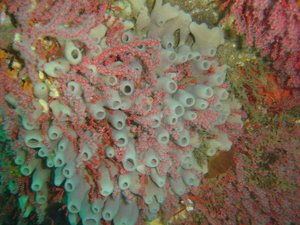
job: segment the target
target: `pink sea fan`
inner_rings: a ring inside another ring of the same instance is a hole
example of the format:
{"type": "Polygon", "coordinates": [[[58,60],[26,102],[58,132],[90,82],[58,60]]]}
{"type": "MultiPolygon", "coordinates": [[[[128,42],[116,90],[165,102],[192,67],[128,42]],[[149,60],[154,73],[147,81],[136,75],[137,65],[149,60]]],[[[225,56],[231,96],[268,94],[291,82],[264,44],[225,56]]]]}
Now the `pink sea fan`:
{"type": "Polygon", "coordinates": [[[278,77],[281,84],[286,87],[293,88],[300,88],[300,68],[299,64],[300,58],[300,9],[296,0],[283,0],[277,1],[273,0],[255,1],[233,0],[225,3],[232,3],[231,8],[232,14],[234,17],[234,24],[239,34],[246,34],[247,44],[252,47],[255,46],[261,50],[262,56],[267,56],[274,62],[273,67],[279,72],[278,77]]]}

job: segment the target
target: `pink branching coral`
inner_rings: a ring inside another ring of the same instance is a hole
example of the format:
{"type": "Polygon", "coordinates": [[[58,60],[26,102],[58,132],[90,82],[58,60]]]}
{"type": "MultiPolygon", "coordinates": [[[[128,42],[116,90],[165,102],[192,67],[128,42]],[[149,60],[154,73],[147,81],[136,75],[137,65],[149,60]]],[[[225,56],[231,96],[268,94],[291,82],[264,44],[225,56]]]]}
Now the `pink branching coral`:
{"type": "Polygon", "coordinates": [[[252,133],[246,134],[243,138],[236,142],[235,154],[234,158],[235,164],[234,168],[221,178],[214,182],[208,182],[201,187],[201,191],[199,196],[190,198],[197,203],[195,207],[200,209],[202,221],[201,224],[207,221],[211,224],[298,224],[300,221],[299,213],[300,207],[300,200],[299,190],[300,184],[299,173],[300,157],[299,153],[300,143],[299,139],[300,131],[299,124],[291,128],[284,123],[280,122],[274,131],[269,128],[261,127],[255,131],[255,135],[252,133]]]}
{"type": "Polygon", "coordinates": [[[273,65],[276,70],[279,71],[279,79],[282,84],[287,87],[296,88],[300,88],[300,7],[296,0],[255,0],[251,1],[241,0],[235,0],[219,1],[216,2],[223,2],[222,8],[231,7],[231,13],[234,17],[234,24],[238,32],[238,33],[246,35],[247,42],[250,47],[254,46],[260,49],[262,56],[267,56],[274,62],[273,65]]]}

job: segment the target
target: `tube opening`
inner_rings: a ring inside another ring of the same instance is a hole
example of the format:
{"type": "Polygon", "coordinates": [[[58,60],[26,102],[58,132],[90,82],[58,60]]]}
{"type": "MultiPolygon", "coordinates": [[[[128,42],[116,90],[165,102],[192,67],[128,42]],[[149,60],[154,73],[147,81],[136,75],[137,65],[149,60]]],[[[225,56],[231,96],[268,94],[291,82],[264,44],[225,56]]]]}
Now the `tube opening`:
{"type": "Polygon", "coordinates": [[[119,138],[118,140],[118,144],[122,145],[125,144],[125,138],[119,138]]]}
{"type": "Polygon", "coordinates": [[[83,152],[82,157],[83,160],[85,161],[89,159],[89,154],[87,152],[83,152]]]}
{"type": "Polygon", "coordinates": [[[102,111],[98,111],[96,114],[96,118],[99,119],[103,119],[105,117],[105,113],[102,111]]]}
{"type": "Polygon", "coordinates": [[[126,168],[130,169],[134,168],[134,164],[135,166],[133,159],[129,158],[130,159],[127,159],[125,163],[126,167],[126,168]]]}
{"type": "Polygon", "coordinates": [[[189,179],[189,184],[192,185],[194,184],[194,179],[192,178],[189,179]]]}
{"type": "Polygon", "coordinates": [[[32,138],[27,141],[28,145],[30,145],[32,147],[38,146],[39,142],[40,143],[37,139],[33,138],[32,138]]]}
{"type": "Polygon", "coordinates": [[[119,101],[113,101],[113,107],[115,108],[119,108],[121,104],[121,102],[119,101]]]}
{"type": "Polygon", "coordinates": [[[70,211],[74,213],[80,212],[79,211],[79,210],[77,206],[73,204],[70,206],[70,211]]]}
{"type": "Polygon", "coordinates": [[[210,56],[214,56],[216,54],[216,50],[214,49],[210,49],[210,56]]]}
{"type": "Polygon", "coordinates": [[[170,61],[175,61],[176,59],[176,54],[173,52],[169,54],[169,57],[168,57],[170,61]]]}
{"type": "Polygon", "coordinates": [[[109,219],[111,216],[112,215],[108,212],[107,211],[104,215],[106,219],[109,219]]]}
{"type": "Polygon", "coordinates": [[[163,136],[160,138],[161,142],[165,143],[168,142],[168,137],[167,136],[163,136]]]}
{"type": "Polygon", "coordinates": [[[207,88],[206,90],[206,94],[209,98],[210,97],[213,95],[213,90],[211,88],[207,88]]]}
{"type": "Polygon", "coordinates": [[[124,127],[124,123],[122,121],[118,121],[116,125],[119,129],[122,129],[124,127]]]}
{"type": "Polygon", "coordinates": [[[188,144],[188,141],[186,137],[182,137],[184,138],[181,138],[181,143],[184,145],[188,144]]]}
{"type": "Polygon", "coordinates": [[[66,182],[66,187],[68,191],[72,191],[74,187],[73,186],[72,184],[68,182],[67,184],[66,182]]]}
{"type": "Polygon", "coordinates": [[[51,133],[50,134],[50,138],[54,140],[58,138],[58,133],[54,132],[53,132],[51,133]]]}
{"type": "Polygon", "coordinates": [[[169,49],[173,47],[173,44],[170,42],[169,41],[166,45],[166,49],[169,49]]]}
{"type": "Polygon", "coordinates": [[[170,81],[172,82],[169,82],[168,86],[171,92],[175,92],[177,89],[177,85],[175,81],[170,81]]]}
{"type": "Polygon", "coordinates": [[[193,105],[195,102],[196,101],[192,98],[187,98],[186,100],[186,104],[189,106],[193,105]]]}
{"type": "Polygon", "coordinates": [[[86,219],[84,219],[83,224],[86,225],[96,225],[97,223],[98,222],[94,219],[90,218],[86,219]]]}
{"type": "Polygon", "coordinates": [[[152,158],[150,162],[152,166],[154,166],[158,165],[158,160],[154,158],[153,159],[152,158]]]}
{"type": "Polygon", "coordinates": [[[22,170],[22,174],[25,174],[23,175],[28,176],[31,172],[31,170],[27,167],[23,167],[22,170]]]}
{"type": "Polygon", "coordinates": [[[180,106],[176,106],[175,110],[174,110],[176,115],[181,116],[184,112],[184,107],[179,105],[180,106]]]}
{"type": "Polygon", "coordinates": [[[208,70],[210,66],[210,63],[207,61],[203,61],[202,63],[202,67],[204,70],[208,70]]]}
{"type": "Polygon", "coordinates": [[[65,168],[64,170],[63,168],[63,174],[66,175],[70,175],[70,170],[65,168]]]}
{"type": "Polygon", "coordinates": [[[79,50],[77,49],[73,49],[71,53],[71,56],[75,59],[77,59],[79,56],[79,50]]]}
{"type": "Polygon", "coordinates": [[[38,199],[38,203],[41,204],[42,204],[46,202],[46,198],[44,197],[39,197],[38,199]]]}
{"type": "Polygon", "coordinates": [[[113,76],[109,76],[108,79],[108,83],[113,86],[113,85],[117,84],[117,78],[113,76]]]}
{"type": "Polygon", "coordinates": [[[34,184],[33,186],[32,184],[32,189],[33,191],[37,191],[41,189],[41,186],[38,184],[34,184]]]}
{"type": "Polygon", "coordinates": [[[125,85],[123,90],[124,94],[128,94],[127,95],[131,94],[133,90],[132,89],[130,85],[125,85]]]}
{"type": "Polygon", "coordinates": [[[218,86],[219,84],[220,86],[223,82],[223,78],[219,76],[217,79],[218,86]]]}
{"type": "Polygon", "coordinates": [[[122,35],[122,41],[124,42],[128,42],[129,40],[129,35],[125,33],[122,35]]]}

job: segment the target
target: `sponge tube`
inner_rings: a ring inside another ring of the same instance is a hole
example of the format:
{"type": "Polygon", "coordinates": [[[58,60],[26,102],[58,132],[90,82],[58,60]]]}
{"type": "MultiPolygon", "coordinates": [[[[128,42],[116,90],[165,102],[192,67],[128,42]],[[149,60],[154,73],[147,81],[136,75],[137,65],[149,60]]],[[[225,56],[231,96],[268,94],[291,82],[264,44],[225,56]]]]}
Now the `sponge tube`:
{"type": "Polygon", "coordinates": [[[128,138],[127,133],[123,130],[124,131],[114,130],[112,131],[112,135],[115,141],[116,141],[116,145],[119,147],[125,147],[128,143],[128,138]]]}
{"type": "Polygon", "coordinates": [[[122,130],[125,127],[126,123],[126,117],[127,117],[124,112],[117,110],[112,113],[114,114],[108,114],[107,116],[110,123],[114,128],[118,130],[122,130]]]}
{"type": "Polygon", "coordinates": [[[156,128],[160,127],[161,123],[161,118],[159,114],[154,114],[149,116],[146,118],[150,120],[149,126],[152,128],[156,128]]]}
{"type": "Polygon", "coordinates": [[[101,174],[101,178],[99,182],[101,186],[102,190],[101,189],[100,194],[104,196],[108,196],[112,193],[114,189],[114,185],[107,167],[104,164],[100,169],[101,174]]]}
{"type": "Polygon", "coordinates": [[[95,198],[94,202],[92,204],[91,208],[92,212],[96,214],[100,214],[104,205],[105,200],[104,199],[96,198],[95,198]]]}
{"type": "Polygon", "coordinates": [[[48,136],[50,140],[57,140],[61,138],[63,134],[62,130],[59,127],[54,124],[52,124],[48,129],[48,136]]]}
{"type": "Polygon", "coordinates": [[[128,171],[134,171],[136,169],[137,165],[137,156],[134,144],[132,141],[129,141],[126,151],[123,157],[122,162],[124,169],[128,171]]]}
{"type": "Polygon", "coordinates": [[[185,107],[190,107],[194,105],[195,103],[195,99],[193,95],[192,95],[188,92],[184,90],[181,89],[177,91],[174,97],[177,101],[178,101],[185,107]]]}
{"type": "Polygon", "coordinates": [[[36,193],[35,200],[37,204],[45,204],[48,200],[48,189],[47,185],[43,185],[43,187],[36,193]]]}
{"type": "Polygon", "coordinates": [[[48,157],[50,152],[48,148],[44,146],[42,147],[38,150],[38,156],[41,157],[48,157]]]}
{"type": "Polygon", "coordinates": [[[84,180],[78,178],[78,180],[79,182],[74,191],[70,192],[68,192],[67,197],[68,195],[67,203],[67,207],[70,213],[77,213],[81,210],[82,204],[82,203],[88,192],[90,188],[89,184],[84,180]]]}
{"type": "Polygon", "coordinates": [[[195,172],[194,174],[191,170],[182,170],[181,173],[184,183],[188,186],[192,186],[194,187],[199,186],[200,183],[200,179],[196,176],[195,172]]]}
{"type": "Polygon", "coordinates": [[[88,106],[87,106],[89,110],[90,115],[92,115],[92,117],[96,120],[101,120],[105,118],[106,114],[105,110],[102,104],[99,101],[93,104],[88,104],[88,106]]]}
{"type": "Polygon", "coordinates": [[[193,111],[186,111],[183,116],[184,119],[190,121],[195,120],[197,117],[197,113],[193,111]]]}
{"type": "Polygon", "coordinates": [[[125,190],[128,189],[131,184],[131,180],[129,174],[121,174],[118,179],[119,186],[121,190],[125,190]]]}
{"type": "Polygon", "coordinates": [[[212,62],[207,60],[200,60],[202,61],[198,61],[196,64],[196,67],[201,71],[205,71],[209,69],[212,64],[212,62]]]}
{"type": "Polygon", "coordinates": [[[145,189],[146,189],[145,193],[147,194],[143,196],[143,198],[146,204],[150,204],[155,200],[154,198],[155,192],[156,194],[156,189],[158,189],[158,188],[153,182],[150,178],[147,183],[145,189]]]}
{"type": "Polygon", "coordinates": [[[166,35],[165,33],[161,39],[161,43],[164,49],[171,49],[173,48],[175,43],[174,36],[172,33],[166,33],[166,35]]]}
{"type": "Polygon", "coordinates": [[[79,185],[82,178],[80,177],[78,176],[80,175],[76,175],[70,178],[66,179],[64,186],[65,190],[67,191],[65,192],[74,192],[75,188],[79,185]]]}
{"type": "Polygon", "coordinates": [[[115,149],[111,146],[110,146],[106,148],[105,151],[107,157],[109,158],[113,158],[115,155],[115,149]]]}
{"type": "Polygon", "coordinates": [[[69,107],[64,104],[63,104],[56,100],[53,100],[49,105],[52,111],[54,116],[61,121],[67,121],[69,116],[70,118],[72,115],[72,111],[69,107]]]}
{"type": "Polygon", "coordinates": [[[67,42],[66,40],[65,50],[64,55],[65,53],[65,58],[67,59],[70,64],[75,65],[80,63],[82,59],[82,54],[79,48],[76,47],[72,41],[68,40],[67,42]]]}
{"type": "Polygon", "coordinates": [[[56,167],[61,167],[65,164],[67,160],[65,156],[67,154],[64,152],[56,152],[56,154],[53,160],[55,168],[56,167]]]}
{"type": "Polygon", "coordinates": [[[88,195],[86,195],[82,203],[83,207],[82,206],[79,212],[80,217],[82,222],[82,225],[98,225],[101,217],[99,213],[96,214],[92,212],[91,207],[91,206],[88,199],[88,195]]]}
{"type": "Polygon", "coordinates": [[[144,158],[144,162],[146,166],[151,167],[157,167],[159,163],[159,158],[157,154],[153,149],[149,149],[146,153],[145,151],[144,158]]]}
{"type": "Polygon", "coordinates": [[[129,30],[129,31],[124,32],[121,37],[121,41],[124,43],[128,43],[133,41],[134,37],[134,36],[133,32],[129,30]]]}
{"type": "Polygon", "coordinates": [[[40,166],[38,166],[34,172],[32,177],[31,188],[32,190],[37,192],[41,190],[44,185],[45,185],[47,181],[50,176],[50,169],[44,169],[40,166]]]}
{"type": "Polygon", "coordinates": [[[124,80],[126,81],[121,81],[120,87],[120,91],[126,96],[129,96],[133,94],[135,88],[133,82],[131,81],[124,80]]]}
{"type": "Polygon", "coordinates": [[[75,174],[76,170],[75,165],[76,167],[75,159],[72,160],[71,158],[70,160],[68,160],[66,165],[63,167],[62,171],[62,175],[67,178],[70,178],[75,174]]]}
{"type": "Polygon", "coordinates": [[[105,106],[106,106],[110,109],[115,110],[119,109],[121,107],[121,103],[122,103],[119,95],[118,91],[117,91],[113,89],[108,89],[106,93],[105,94],[105,106]]]}
{"type": "Polygon", "coordinates": [[[187,191],[184,183],[181,177],[177,178],[170,178],[169,181],[170,179],[170,184],[172,189],[177,195],[181,196],[187,192],[185,191],[187,191]]]}
{"type": "Polygon", "coordinates": [[[176,116],[174,117],[179,117],[183,115],[185,111],[185,109],[182,104],[178,101],[172,98],[168,98],[165,100],[165,104],[167,108],[171,110],[171,115],[176,116]]]}
{"type": "Polygon", "coordinates": [[[99,25],[90,30],[89,35],[96,43],[99,43],[101,40],[105,35],[107,31],[107,27],[104,24],[100,23],[99,25]]]}
{"type": "Polygon", "coordinates": [[[26,155],[25,151],[21,150],[17,151],[16,152],[15,150],[16,154],[14,161],[16,165],[22,165],[24,164],[26,159],[26,155]]]}
{"type": "Polygon", "coordinates": [[[163,187],[165,184],[166,178],[165,174],[164,176],[160,176],[157,171],[156,168],[151,168],[150,174],[151,178],[155,184],[159,187],[163,187]]]}
{"type": "Polygon", "coordinates": [[[148,206],[149,212],[152,213],[157,213],[158,212],[160,208],[160,204],[155,200],[150,204],[148,206]]]}
{"type": "Polygon", "coordinates": [[[69,92],[72,96],[76,97],[80,97],[81,96],[83,92],[82,88],[80,84],[74,81],[70,81],[69,83],[68,81],[67,88],[68,94],[69,92]]]}
{"type": "Polygon", "coordinates": [[[120,195],[118,195],[115,199],[111,198],[108,198],[105,203],[104,208],[102,212],[102,216],[104,220],[109,221],[110,221],[114,218],[117,213],[119,209],[120,203],[120,195]]]}
{"type": "Polygon", "coordinates": [[[156,139],[158,142],[159,143],[163,145],[166,145],[169,141],[170,136],[169,132],[165,129],[161,127],[155,130],[156,139]]]}
{"type": "Polygon", "coordinates": [[[165,91],[170,94],[171,94],[176,92],[178,87],[177,88],[177,83],[173,80],[170,78],[164,77],[157,79],[157,85],[156,87],[165,91]]]}
{"type": "Polygon", "coordinates": [[[199,110],[203,110],[207,109],[207,108],[209,104],[208,102],[203,99],[199,98],[197,98],[193,107],[194,109],[199,110]]]}
{"type": "Polygon", "coordinates": [[[54,171],[54,184],[55,186],[59,186],[64,182],[65,178],[62,173],[62,167],[58,167],[60,168],[56,168],[54,171]]]}
{"type": "Polygon", "coordinates": [[[155,197],[158,202],[158,203],[163,204],[165,202],[166,198],[166,192],[164,188],[157,188],[155,193],[155,197]]]}
{"type": "Polygon", "coordinates": [[[218,86],[222,85],[225,81],[226,77],[226,72],[220,72],[215,74],[214,74],[208,77],[207,81],[207,85],[212,86],[218,86]]]}
{"type": "Polygon", "coordinates": [[[138,212],[138,209],[134,202],[127,203],[123,201],[121,201],[119,209],[116,215],[113,220],[114,221],[114,225],[130,225],[135,223],[135,214],[139,213],[138,212]]]}
{"type": "Polygon", "coordinates": [[[82,150],[80,154],[80,158],[84,161],[86,161],[90,160],[93,154],[93,150],[92,149],[87,143],[83,143],[82,150]]]}
{"type": "Polygon", "coordinates": [[[118,82],[118,78],[116,76],[112,75],[107,75],[103,77],[103,79],[107,85],[111,86],[115,86],[118,82]]]}
{"type": "Polygon", "coordinates": [[[179,132],[179,136],[180,135],[178,139],[175,139],[175,141],[179,146],[184,147],[188,146],[190,143],[190,136],[188,130],[184,129],[183,131],[179,132]]]}
{"type": "Polygon", "coordinates": [[[71,143],[70,142],[68,138],[64,136],[59,142],[57,148],[58,151],[62,152],[66,151],[66,150],[71,143]]]}
{"type": "Polygon", "coordinates": [[[48,87],[45,83],[41,82],[34,85],[34,94],[37,98],[44,99],[46,100],[48,96],[49,92],[49,88],[48,87]]]}
{"type": "Polygon", "coordinates": [[[229,96],[229,94],[226,89],[222,88],[215,88],[214,90],[215,94],[219,100],[227,100],[229,96]]]}
{"type": "Polygon", "coordinates": [[[35,148],[42,147],[43,145],[43,138],[42,134],[40,130],[33,130],[31,131],[26,131],[26,134],[24,138],[24,141],[27,146],[31,148],[35,148]]]}
{"type": "Polygon", "coordinates": [[[213,89],[209,86],[203,85],[194,85],[196,86],[189,87],[188,90],[192,92],[195,96],[200,98],[207,99],[212,97],[214,93],[213,89]]]}
{"type": "Polygon", "coordinates": [[[46,73],[48,75],[56,78],[60,76],[60,72],[65,73],[67,73],[69,71],[70,67],[69,62],[63,58],[53,61],[49,62],[44,65],[44,70],[46,73]]]}
{"type": "Polygon", "coordinates": [[[209,57],[214,57],[216,55],[217,49],[212,47],[210,48],[209,48],[201,50],[201,54],[204,56],[209,57]]]}
{"type": "Polygon", "coordinates": [[[38,159],[34,157],[32,157],[28,162],[21,166],[20,170],[21,174],[23,174],[25,176],[29,176],[36,168],[36,167],[40,166],[37,164],[40,164],[40,159],[38,159]]]}

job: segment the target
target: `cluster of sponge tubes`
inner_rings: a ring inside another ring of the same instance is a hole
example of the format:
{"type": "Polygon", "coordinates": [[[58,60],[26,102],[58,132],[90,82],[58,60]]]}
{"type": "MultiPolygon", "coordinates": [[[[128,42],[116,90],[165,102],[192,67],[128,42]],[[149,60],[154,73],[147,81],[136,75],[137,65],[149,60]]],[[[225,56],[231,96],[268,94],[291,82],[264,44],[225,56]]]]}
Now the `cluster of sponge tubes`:
{"type": "MultiPolygon", "coordinates": [[[[140,56],[135,56],[127,63],[124,56],[118,55],[109,66],[114,69],[120,67],[126,72],[121,76],[99,72],[99,66],[94,59],[111,50],[106,41],[107,28],[109,21],[106,25],[100,24],[91,31],[90,35],[99,45],[99,53],[84,53],[74,40],[59,40],[64,48],[64,57],[43,64],[43,72],[55,82],[42,82],[34,84],[34,110],[20,113],[22,118],[24,144],[37,153],[33,156],[22,150],[16,152],[15,163],[20,166],[21,173],[25,176],[32,175],[31,189],[36,192],[36,203],[41,204],[47,203],[48,187],[47,182],[53,170],[54,185],[63,187],[67,194],[67,206],[71,224],[76,224],[78,214],[84,224],[99,224],[100,219],[118,224],[134,224],[143,208],[148,219],[155,219],[169,195],[178,199],[193,188],[200,186],[201,174],[207,173],[207,163],[198,166],[192,153],[200,146],[198,131],[206,127],[206,132],[212,132],[216,138],[210,140],[208,146],[204,153],[208,156],[214,155],[218,149],[229,150],[232,145],[227,135],[218,130],[217,126],[227,122],[242,125],[241,116],[232,114],[231,109],[239,107],[229,99],[228,86],[224,84],[226,77],[226,66],[219,66],[214,58],[218,45],[224,42],[221,28],[208,29],[206,25],[192,22],[190,15],[169,4],[162,5],[162,1],[157,1],[150,16],[143,1],[132,1],[132,13],[135,23],[123,20],[125,29],[119,41],[124,45],[133,46],[135,50],[158,60],[151,78],[145,78],[145,63],[140,56]],[[83,125],[88,121],[100,122],[105,120],[110,128],[106,135],[100,130],[92,132],[83,125]],[[197,79],[197,83],[180,86],[180,82],[185,78],[179,71],[183,64],[188,64],[191,76],[197,79]],[[155,56],[155,49],[133,43],[138,39],[146,39],[154,36],[159,40],[160,46],[155,56]],[[215,115],[209,120],[209,126],[203,126],[202,115],[211,112],[215,115]],[[91,189],[98,185],[98,195],[90,200],[91,189]],[[90,175],[87,165],[92,165],[97,174],[96,178],[90,175]],[[175,30],[180,30],[179,43],[175,44],[175,30]],[[43,114],[49,115],[47,122],[39,120],[43,114]],[[78,65],[87,69],[86,74],[76,69],[78,65]],[[110,138],[110,146],[104,141],[104,135],[110,138]],[[139,203],[138,199],[143,199],[144,206],[139,203]],[[136,80],[143,80],[138,86],[136,80]],[[195,39],[191,43],[191,33],[195,39]],[[125,71],[135,71],[132,75],[125,71]],[[94,178],[93,185],[88,180],[94,178]],[[91,97],[98,100],[92,101],[91,97]]],[[[18,109],[18,102],[12,94],[8,94],[5,100],[18,109]]]]}

